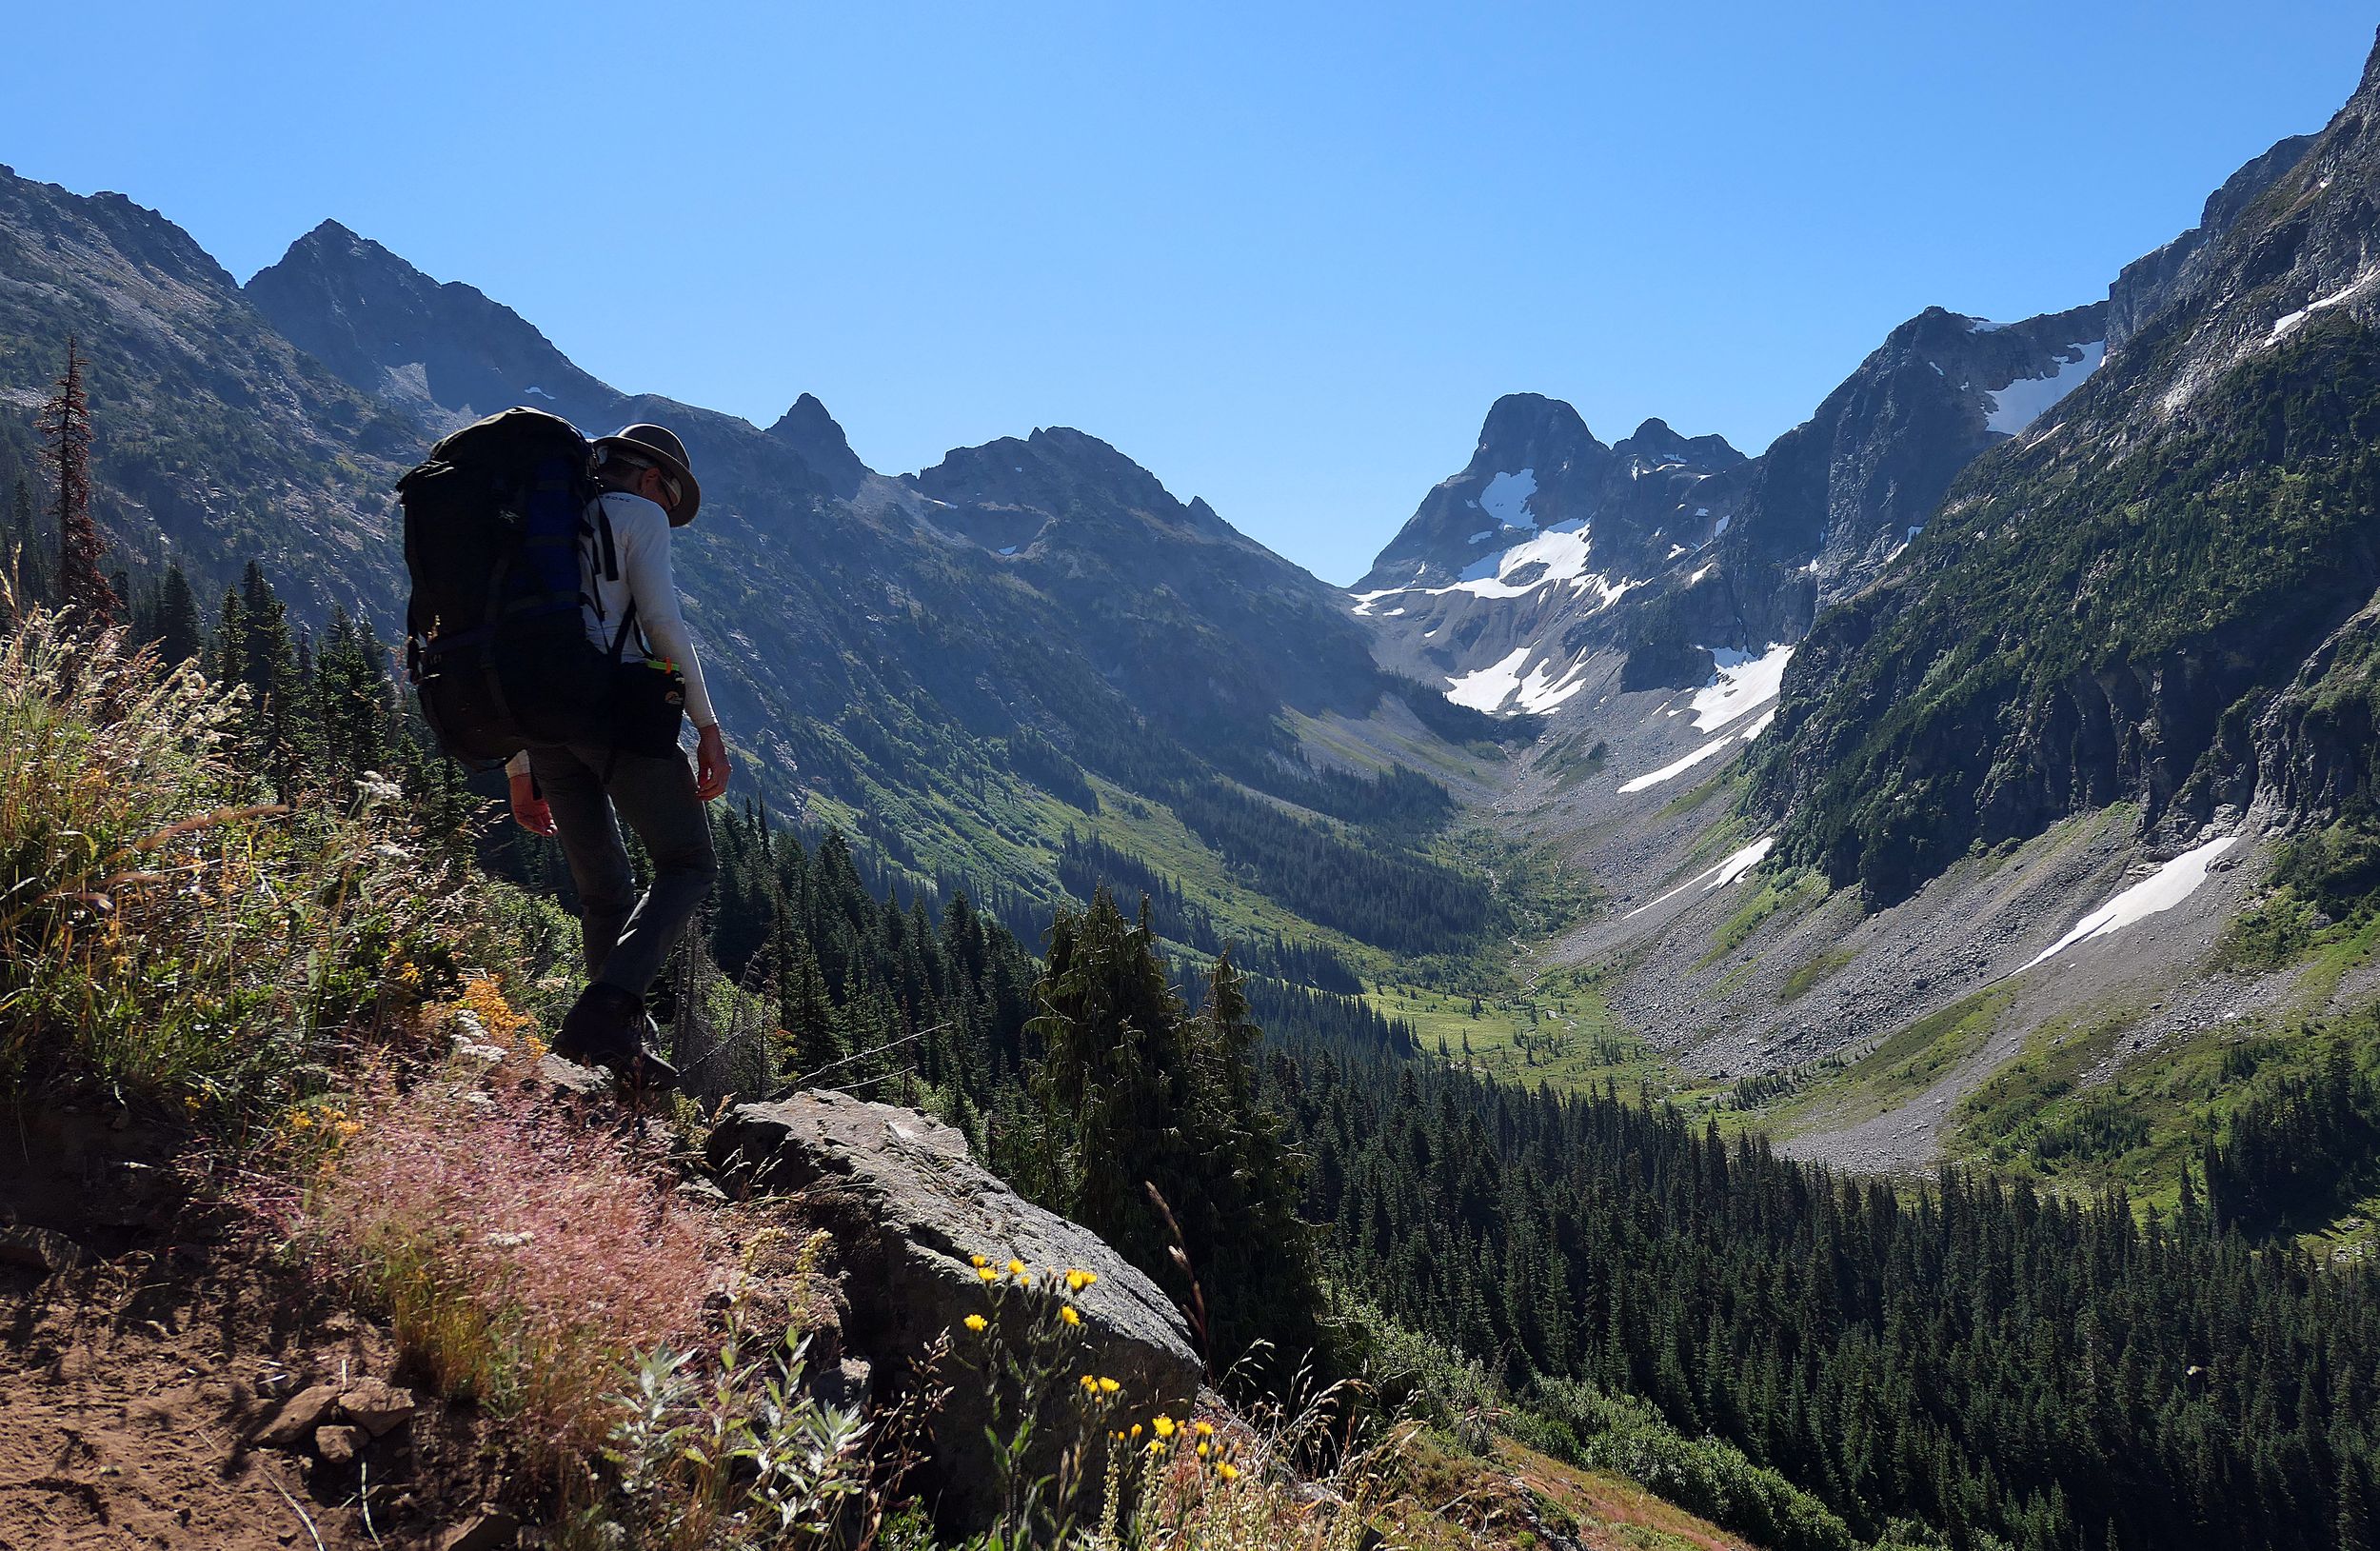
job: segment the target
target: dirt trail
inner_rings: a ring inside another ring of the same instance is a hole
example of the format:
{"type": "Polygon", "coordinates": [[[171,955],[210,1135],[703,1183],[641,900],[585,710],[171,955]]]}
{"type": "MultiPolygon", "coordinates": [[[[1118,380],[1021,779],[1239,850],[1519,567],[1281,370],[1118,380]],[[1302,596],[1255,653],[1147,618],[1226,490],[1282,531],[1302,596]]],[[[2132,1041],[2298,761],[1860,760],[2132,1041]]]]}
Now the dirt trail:
{"type": "Polygon", "coordinates": [[[433,1546],[504,1487],[475,1411],[443,1406],[421,1392],[418,1412],[340,1465],[313,1458],[307,1448],[266,1449],[247,1442],[288,1397],[309,1385],[384,1377],[402,1384],[389,1332],[339,1307],[311,1279],[222,1231],[213,1215],[150,1203],[148,1227],[126,1227],[125,1203],[100,1183],[79,1194],[58,1188],[70,1175],[107,1180],[124,1160],[12,1144],[0,1171],[0,1223],[10,1223],[20,1252],[0,1258],[0,1551],[80,1551],[140,1546],[192,1551],[402,1550],[433,1546]],[[48,1272],[20,1248],[33,1230],[82,1265],[48,1272]]]}

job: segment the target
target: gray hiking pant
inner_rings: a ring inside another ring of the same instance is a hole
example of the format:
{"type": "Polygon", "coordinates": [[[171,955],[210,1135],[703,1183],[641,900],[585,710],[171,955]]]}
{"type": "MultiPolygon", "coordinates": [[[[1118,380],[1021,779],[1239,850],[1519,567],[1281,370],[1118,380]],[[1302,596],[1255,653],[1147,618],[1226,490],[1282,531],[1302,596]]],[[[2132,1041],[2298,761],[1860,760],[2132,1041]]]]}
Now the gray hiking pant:
{"type": "Polygon", "coordinates": [[[719,870],[702,802],[696,794],[693,774],[684,754],[655,757],[591,747],[546,746],[528,749],[530,768],[549,807],[579,896],[585,962],[588,977],[641,996],[649,988],[688,922],[713,885],[719,870]],[[650,885],[640,899],[619,826],[622,820],[636,833],[653,865],[650,885]]]}

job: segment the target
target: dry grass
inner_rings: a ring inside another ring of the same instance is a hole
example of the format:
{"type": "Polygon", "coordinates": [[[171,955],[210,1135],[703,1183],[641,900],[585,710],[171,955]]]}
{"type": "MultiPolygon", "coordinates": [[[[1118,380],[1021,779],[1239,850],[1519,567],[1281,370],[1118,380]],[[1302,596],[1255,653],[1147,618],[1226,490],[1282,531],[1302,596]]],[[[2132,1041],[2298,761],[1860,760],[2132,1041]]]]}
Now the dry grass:
{"type": "Polygon", "coordinates": [[[691,1346],[706,1325],[706,1302],[727,1276],[722,1236],[666,1187],[657,1163],[542,1105],[506,1063],[479,1084],[459,1078],[421,1083],[406,1094],[379,1085],[359,1106],[351,1134],[324,1148],[297,1223],[301,1235],[387,1307],[404,1347],[446,1395],[471,1395],[522,1423],[517,1436],[528,1457],[555,1473],[601,1447],[619,1416],[611,1396],[640,1351],[691,1346]]]}
{"type": "Polygon", "coordinates": [[[76,637],[53,616],[34,614],[0,642],[0,1083],[19,1087],[99,1085],[121,1099],[176,1110],[225,1112],[233,1131],[314,1091],[359,1040],[388,1029],[445,974],[440,943],[466,893],[411,836],[394,786],[373,778],[349,806],[271,805],[226,752],[231,699],[190,670],[165,671],[146,653],[127,653],[118,636],[76,637]]]}

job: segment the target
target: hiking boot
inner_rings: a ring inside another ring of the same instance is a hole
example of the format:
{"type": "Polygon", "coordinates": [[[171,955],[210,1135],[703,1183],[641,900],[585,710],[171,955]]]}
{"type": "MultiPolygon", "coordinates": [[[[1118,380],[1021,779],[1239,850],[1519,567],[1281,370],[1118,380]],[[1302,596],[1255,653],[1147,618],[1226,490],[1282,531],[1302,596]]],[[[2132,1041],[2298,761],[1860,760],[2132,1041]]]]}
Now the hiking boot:
{"type": "Polygon", "coordinates": [[[677,1085],[678,1070],[646,1043],[653,1026],[644,1012],[641,999],[622,988],[598,982],[588,985],[566,1014],[552,1048],[557,1056],[579,1064],[605,1067],[631,1092],[665,1091],[677,1085]]]}

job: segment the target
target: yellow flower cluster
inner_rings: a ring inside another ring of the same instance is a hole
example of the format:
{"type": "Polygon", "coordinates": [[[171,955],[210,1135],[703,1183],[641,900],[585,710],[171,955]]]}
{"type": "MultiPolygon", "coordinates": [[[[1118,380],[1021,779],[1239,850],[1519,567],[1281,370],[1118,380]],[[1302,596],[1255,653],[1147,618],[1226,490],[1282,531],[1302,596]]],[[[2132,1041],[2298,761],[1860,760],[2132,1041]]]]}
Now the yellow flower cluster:
{"type": "Polygon", "coordinates": [[[535,1019],[513,1008],[496,977],[480,973],[466,980],[457,1001],[461,1008],[474,1017],[495,1043],[506,1047],[525,1049],[531,1061],[542,1059],[546,1046],[537,1035],[535,1019]]]}
{"type": "Polygon", "coordinates": [[[334,1146],[359,1134],[363,1127],[362,1122],[351,1116],[344,1104],[326,1099],[293,1107],[284,1119],[285,1135],[292,1141],[326,1143],[334,1146]]]}

